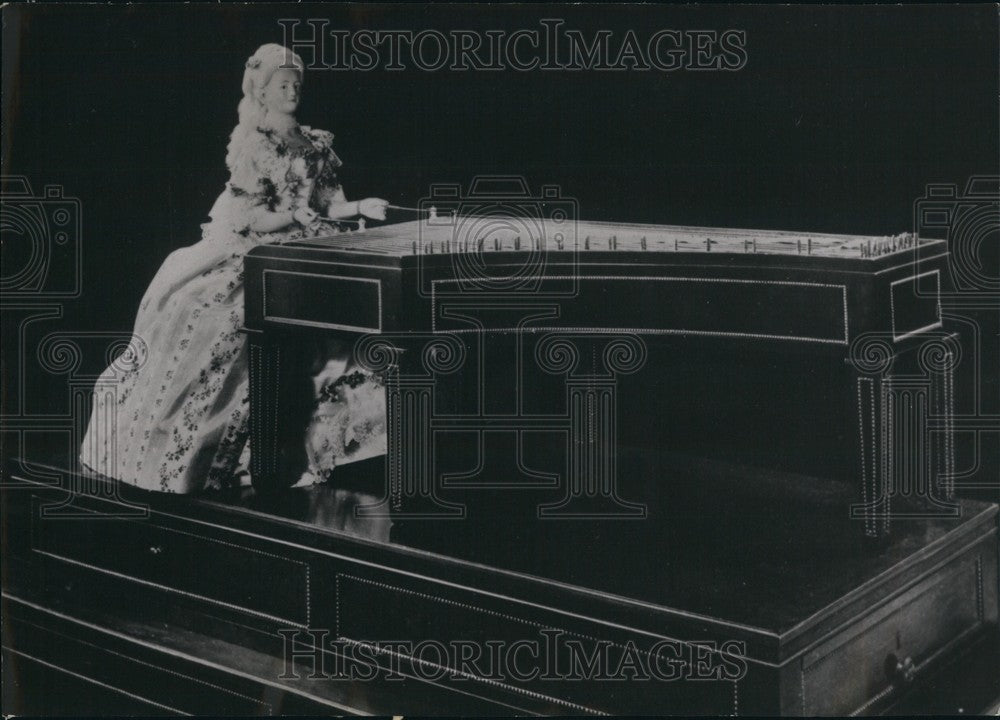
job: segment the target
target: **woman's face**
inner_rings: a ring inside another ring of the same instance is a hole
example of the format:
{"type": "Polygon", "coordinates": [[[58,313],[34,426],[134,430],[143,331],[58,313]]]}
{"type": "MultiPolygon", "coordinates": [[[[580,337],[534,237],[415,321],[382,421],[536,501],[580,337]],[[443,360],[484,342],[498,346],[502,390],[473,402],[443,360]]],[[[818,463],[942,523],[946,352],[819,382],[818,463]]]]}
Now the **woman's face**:
{"type": "Polygon", "coordinates": [[[261,98],[268,111],[281,114],[294,114],[301,98],[301,77],[297,71],[290,69],[278,69],[272,76],[269,82],[263,89],[261,98]]]}

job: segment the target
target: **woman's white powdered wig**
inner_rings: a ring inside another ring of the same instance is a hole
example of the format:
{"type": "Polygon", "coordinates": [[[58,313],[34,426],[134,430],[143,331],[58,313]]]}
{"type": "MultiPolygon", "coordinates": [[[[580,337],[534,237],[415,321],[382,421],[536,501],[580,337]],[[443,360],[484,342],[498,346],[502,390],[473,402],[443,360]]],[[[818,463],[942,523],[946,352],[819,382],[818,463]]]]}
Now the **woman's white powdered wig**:
{"type": "Polygon", "coordinates": [[[226,164],[231,171],[244,148],[247,139],[263,121],[268,110],[260,100],[258,94],[270,81],[274,73],[280,69],[295,69],[301,78],[304,73],[304,64],[300,56],[284,46],[272,42],[260,47],[246,62],[242,84],[243,96],[238,107],[238,123],[231,135],[227,151],[226,164]]]}

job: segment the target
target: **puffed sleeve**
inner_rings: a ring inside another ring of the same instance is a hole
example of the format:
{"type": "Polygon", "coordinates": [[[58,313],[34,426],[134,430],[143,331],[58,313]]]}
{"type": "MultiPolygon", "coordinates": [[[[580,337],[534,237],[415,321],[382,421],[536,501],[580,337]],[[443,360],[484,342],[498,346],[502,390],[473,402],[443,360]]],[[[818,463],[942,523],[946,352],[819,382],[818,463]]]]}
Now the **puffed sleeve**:
{"type": "Polygon", "coordinates": [[[334,135],[327,131],[309,128],[302,128],[320,156],[321,168],[316,178],[315,189],[317,205],[324,212],[332,201],[343,201],[344,196],[337,170],[343,165],[341,160],[332,147],[334,135]]]}
{"type": "Polygon", "coordinates": [[[248,143],[241,155],[234,164],[228,186],[236,205],[249,211],[260,206],[273,211],[279,202],[278,190],[273,178],[274,152],[272,143],[262,136],[258,136],[248,143]]]}
{"type": "Polygon", "coordinates": [[[332,148],[328,148],[323,156],[323,166],[317,178],[317,187],[335,190],[340,189],[340,183],[337,171],[343,164],[332,148]]]}

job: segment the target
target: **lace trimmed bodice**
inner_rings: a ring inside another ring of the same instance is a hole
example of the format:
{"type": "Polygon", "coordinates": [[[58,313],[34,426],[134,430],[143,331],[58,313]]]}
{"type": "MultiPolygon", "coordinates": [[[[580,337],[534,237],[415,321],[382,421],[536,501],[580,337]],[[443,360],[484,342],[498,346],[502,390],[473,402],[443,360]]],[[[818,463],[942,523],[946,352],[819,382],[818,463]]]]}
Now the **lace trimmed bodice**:
{"type": "Polygon", "coordinates": [[[246,249],[263,243],[283,242],[335,232],[329,223],[318,221],[304,228],[296,223],[276,232],[262,233],[250,229],[250,217],[257,207],[273,212],[289,212],[307,205],[320,214],[324,214],[330,202],[342,192],[336,173],[343,163],[332,148],[333,135],[327,131],[300,126],[302,134],[310,144],[306,146],[290,146],[272,130],[259,128],[248,138],[242,151],[234,163],[229,181],[210,212],[211,222],[202,225],[204,237],[240,246],[246,249]]]}

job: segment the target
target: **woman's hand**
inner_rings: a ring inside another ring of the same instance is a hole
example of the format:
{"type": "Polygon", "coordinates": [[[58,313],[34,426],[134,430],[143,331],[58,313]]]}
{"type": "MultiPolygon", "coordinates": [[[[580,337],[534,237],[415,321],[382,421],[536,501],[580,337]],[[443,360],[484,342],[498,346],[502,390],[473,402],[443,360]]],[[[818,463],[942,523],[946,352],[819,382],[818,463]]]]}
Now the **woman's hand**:
{"type": "Polygon", "coordinates": [[[386,216],[386,209],[389,203],[386,200],[378,198],[366,198],[358,202],[358,213],[374,220],[385,220],[386,216]]]}
{"type": "Polygon", "coordinates": [[[293,219],[305,228],[317,219],[317,213],[307,206],[303,206],[296,209],[293,213],[293,219]]]}
{"type": "Polygon", "coordinates": [[[378,198],[368,198],[355,201],[337,200],[331,201],[327,209],[327,218],[334,220],[353,218],[360,215],[377,220],[385,220],[388,201],[378,198]]]}

